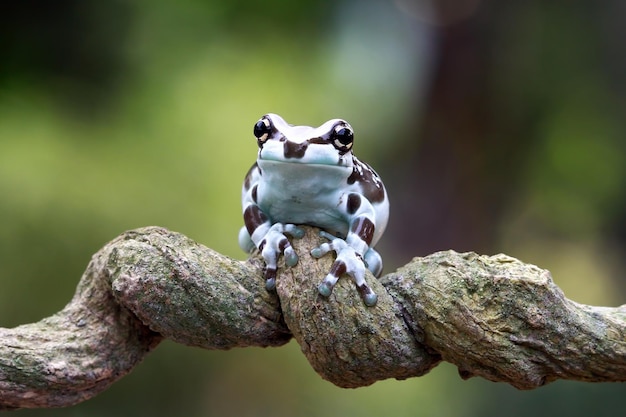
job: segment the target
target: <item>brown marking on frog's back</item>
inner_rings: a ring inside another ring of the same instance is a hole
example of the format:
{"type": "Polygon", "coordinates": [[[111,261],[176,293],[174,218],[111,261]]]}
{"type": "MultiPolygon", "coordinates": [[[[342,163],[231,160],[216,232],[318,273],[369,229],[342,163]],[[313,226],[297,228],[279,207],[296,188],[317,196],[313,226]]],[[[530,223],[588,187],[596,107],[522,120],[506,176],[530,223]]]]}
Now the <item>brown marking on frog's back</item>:
{"type": "Polygon", "coordinates": [[[360,161],[355,157],[353,155],[353,171],[348,178],[348,184],[353,184],[357,182],[362,186],[363,194],[371,203],[378,203],[384,201],[385,197],[385,190],[382,181],[376,172],[367,164],[360,161]]]}

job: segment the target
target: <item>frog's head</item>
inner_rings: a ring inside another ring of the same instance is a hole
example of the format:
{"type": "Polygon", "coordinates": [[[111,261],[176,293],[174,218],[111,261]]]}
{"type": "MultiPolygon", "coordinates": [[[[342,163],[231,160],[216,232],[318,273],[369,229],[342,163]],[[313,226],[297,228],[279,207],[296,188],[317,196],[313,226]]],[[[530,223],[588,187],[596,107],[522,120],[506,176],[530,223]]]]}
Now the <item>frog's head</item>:
{"type": "Polygon", "coordinates": [[[351,153],[354,137],[353,129],[346,121],[339,119],[332,119],[315,128],[307,126],[294,126],[289,124],[281,117],[275,114],[267,114],[256,123],[253,131],[259,147],[258,161],[266,161],[287,162],[304,164],[340,166],[351,166],[352,162],[351,153]]]}

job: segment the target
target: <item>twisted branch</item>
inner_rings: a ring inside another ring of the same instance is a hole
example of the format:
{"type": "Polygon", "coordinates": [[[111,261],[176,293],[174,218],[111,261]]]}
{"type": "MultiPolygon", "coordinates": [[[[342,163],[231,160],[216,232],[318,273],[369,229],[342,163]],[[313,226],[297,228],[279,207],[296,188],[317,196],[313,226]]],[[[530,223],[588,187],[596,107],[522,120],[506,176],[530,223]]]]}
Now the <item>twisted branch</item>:
{"type": "Polygon", "coordinates": [[[186,345],[215,349],[251,346],[281,346],[294,337],[315,370],[326,379],[341,387],[361,387],[389,377],[400,379],[423,375],[443,360],[456,364],[462,377],[481,376],[490,380],[506,382],[520,389],[531,389],[560,378],[587,381],[626,381],[626,305],[615,308],[585,306],[566,299],[550,277],[549,272],[504,255],[489,257],[469,253],[441,252],[415,260],[378,280],[367,278],[380,299],[374,308],[364,306],[350,279],[341,279],[328,300],[317,294],[318,281],[330,269],[331,255],[317,260],[305,254],[320,243],[314,228],[307,228],[306,238],[292,242],[301,257],[297,267],[281,269],[275,294],[266,292],[258,259],[242,262],[227,258],[179,234],[153,227],[124,233],[94,255],[77,288],[75,296],[62,311],[39,322],[0,331],[0,409],[67,406],[93,397],[129,371],[165,337],[186,345]]]}

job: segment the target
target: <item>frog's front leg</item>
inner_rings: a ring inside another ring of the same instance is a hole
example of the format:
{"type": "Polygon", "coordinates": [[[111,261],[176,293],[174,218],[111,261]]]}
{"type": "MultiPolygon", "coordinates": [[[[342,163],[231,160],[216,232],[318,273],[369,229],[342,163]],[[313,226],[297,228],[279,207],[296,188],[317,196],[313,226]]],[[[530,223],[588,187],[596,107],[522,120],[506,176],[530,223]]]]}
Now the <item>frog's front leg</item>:
{"type": "Polygon", "coordinates": [[[352,223],[347,238],[344,240],[331,235],[325,232],[320,232],[320,235],[330,240],[330,243],[325,243],[312,250],[311,255],[318,258],[331,251],[337,252],[337,257],[329,272],[318,288],[319,293],[326,297],[330,296],[335,285],[341,275],[346,274],[352,277],[366,305],[371,306],[375,305],[378,297],[368,285],[365,279],[365,268],[367,267],[375,276],[379,276],[382,271],[382,261],[378,253],[369,247],[374,231],[373,222],[367,217],[357,217],[352,223]]]}
{"type": "Polygon", "coordinates": [[[244,219],[245,225],[240,232],[239,239],[240,246],[245,250],[249,251],[255,247],[259,250],[265,262],[264,272],[264,276],[266,280],[266,289],[271,290],[275,289],[276,282],[277,264],[279,255],[284,254],[286,266],[293,266],[297,264],[298,260],[298,256],[285,235],[286,233],[296,238],[300,238],[304,235],[304,231],[292,224],[272,223],[259,207],[255,204],[249,204],[244,211],[244,219]]]}

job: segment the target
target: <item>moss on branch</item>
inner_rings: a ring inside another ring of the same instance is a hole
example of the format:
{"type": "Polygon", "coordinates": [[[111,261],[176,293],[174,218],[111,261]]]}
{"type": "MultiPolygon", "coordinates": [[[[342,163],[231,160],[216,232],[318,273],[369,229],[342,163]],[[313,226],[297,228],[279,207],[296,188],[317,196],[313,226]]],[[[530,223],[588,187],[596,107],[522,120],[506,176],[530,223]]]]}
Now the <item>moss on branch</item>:
{"type": "Polygon", "coordinates": [[[378,280],[367,277],[379,298],[376,307],[365,307],[349,278],[340,280],[329,300],[318,295],[317,286],[330,267],[332,256],[315,259],[307,255],[319,242],[316,229],[306,227],[306,237],[292,242],[301,259],[295,268],[280,269],[275,294],[265,291],[260,260],[253,258],[247,262],[232,260],[183,236],[161,228],[151,227],[124,233],[94,255],[78,285],[75,296],[62,311],[39,322],[0,330],[0,409],[67,406],[92,397],[126,374],[165,338],[187,345],[211,349],[226,349],[249,346],[280,346],[295,337],[312,366],[322,377],[341,387],[361,387],[386,378],[405,378],[423,375],[443,360],[456,364],[462,377],[481,376],[490,380],[506,382],[520,389],[532,389],[559,378],[586,381],[626,381],[626,306],[614,308],[586,306],[568,300],[553,282],[548,271],[504,255],[480,256],[473,253],[440,252],[415,260],[378,280]]]}

